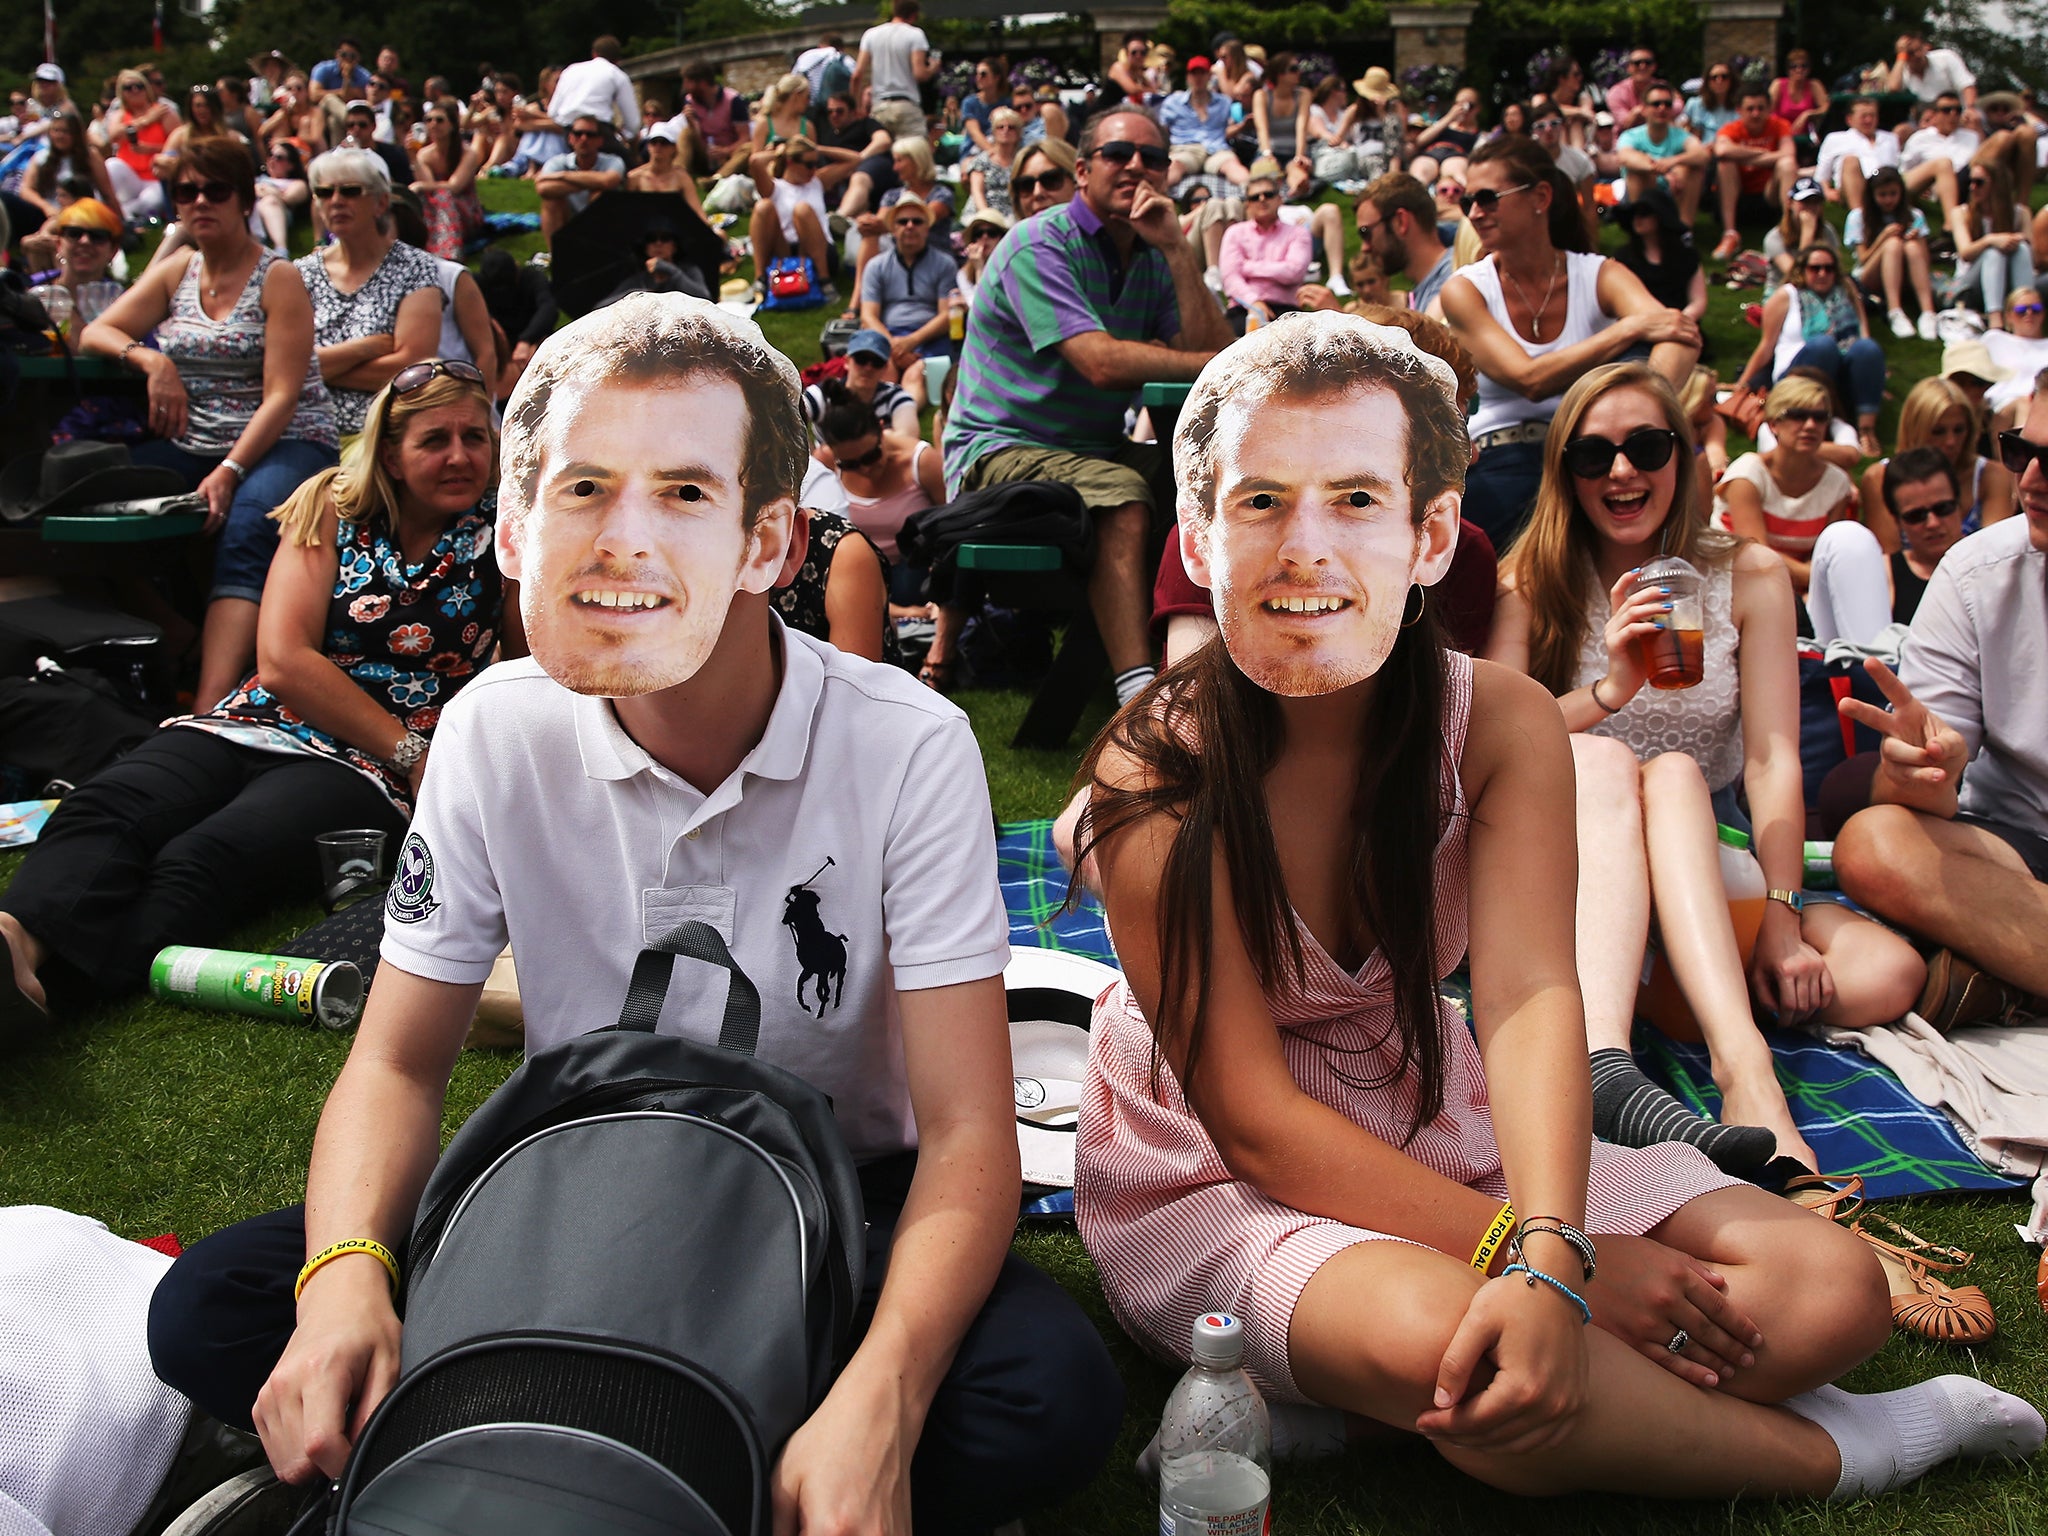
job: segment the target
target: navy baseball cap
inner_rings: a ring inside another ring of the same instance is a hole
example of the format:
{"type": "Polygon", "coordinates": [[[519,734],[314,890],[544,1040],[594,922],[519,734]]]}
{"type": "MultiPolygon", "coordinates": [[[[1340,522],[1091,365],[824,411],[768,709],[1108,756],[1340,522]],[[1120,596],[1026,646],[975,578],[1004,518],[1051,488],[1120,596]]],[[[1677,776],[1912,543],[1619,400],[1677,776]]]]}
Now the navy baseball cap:
{"type": "Polygon", "coordinates": [[[864,355],[877,357],[886,363],[893,354],[889,338],[872,329],[865,329],[855,333],[848,342],[847,356],[864,355]]]}

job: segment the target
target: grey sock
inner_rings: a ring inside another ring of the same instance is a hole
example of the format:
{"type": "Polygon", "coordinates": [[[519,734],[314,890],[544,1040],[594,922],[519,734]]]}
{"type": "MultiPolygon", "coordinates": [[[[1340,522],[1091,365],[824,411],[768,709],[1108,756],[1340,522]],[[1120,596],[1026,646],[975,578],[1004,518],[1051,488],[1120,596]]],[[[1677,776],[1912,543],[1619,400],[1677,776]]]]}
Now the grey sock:
{"type": "Polygon", "coordinates": [[[1593,1124],[1597,1137],[1618,1145],[1640,1148],[1667,1141],[1683,1141],[1698,1148],[1726,1172],[1740,1174],[1760,1170],[1776,1152],[1775,1134],[1762,1127],[1722,1125],[1695,1114],[1642,1073],[1629,1052],[1613,1048],[1592,1052],[1590,1062],[1593,1096],[1593,1124]]]}
{"type": "Polygon", "coordinates": [[[1157,670],[1149,665],[1140,665],[1116,674],[1113,684],[1119,708],[1129,702],[1153,682],[1157,670]]]}

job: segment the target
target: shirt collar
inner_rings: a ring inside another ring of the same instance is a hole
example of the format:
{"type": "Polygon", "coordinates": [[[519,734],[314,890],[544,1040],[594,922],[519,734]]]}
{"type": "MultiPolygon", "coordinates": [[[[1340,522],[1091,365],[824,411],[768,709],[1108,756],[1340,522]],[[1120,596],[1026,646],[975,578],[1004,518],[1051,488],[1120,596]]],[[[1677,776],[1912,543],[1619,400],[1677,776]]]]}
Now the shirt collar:
{"type": "Polygon", "coordinates": [[[1092,237],[1100,234],[1105,228],[1104,221],[1094,213],[1091,206],[1078,193],[1067,205],[1072,223],[1085,234],[1092,237]]]}
{"type": "MultiPolygon", "coordinates": [[[[743,759],[732,778],[709,798],[729,800],[723,791],[745,775],[781,780],[796,780],[804,771],[824,674],[824,662],[814,647],[793,639],[779,616],[770,610],[773,639],[783,658],[782,682],[762,737],[743,759]]],[[[573,720],[585,776],[598,781],[623,781],[660,767],[623,727],[609,698],[575,695],[573,720]]]]}

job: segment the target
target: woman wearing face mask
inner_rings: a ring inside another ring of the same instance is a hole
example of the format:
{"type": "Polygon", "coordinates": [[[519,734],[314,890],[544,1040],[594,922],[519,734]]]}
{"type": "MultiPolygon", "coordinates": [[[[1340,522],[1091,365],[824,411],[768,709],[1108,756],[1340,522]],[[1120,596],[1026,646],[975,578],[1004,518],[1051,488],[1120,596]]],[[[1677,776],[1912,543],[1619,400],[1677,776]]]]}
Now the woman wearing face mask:
{"type": "Polygon", "coordinates": [[[278,536],[269,514],[307,478],[337,461],[334,413],[314,355],[314,316],[301,274],[250,236],[246,223],[254,201],[252,161],[240,142],[224,137],[199,141],[180,153],[168,189],[192,244],[153,267],[82,334],[82,350],[116,360],[147,378],[149,440],[134,450],[136,460],[178,470],[207,503],[206,531],[218,535],[202,645],[197,698],[204,707],[219,701],[245,673],[257,646],[258,608],[278,536]]]}
{"type": "Polygon", "coordinates": [[[1095,1005],[1077,1143],[1076,1217],[1116,1318],[1155,1355],[1185,1360],[1196,1320],[1220,1310],[1241,1319],[1246,1365],[1290,1430],[1343,1444],[1346,1412],[1421,1433],[1460,1472],[1523,1497],[1594,1489],[1721,1499],[1783,1491],[1849,1497],[1913,1477],[1931,1456],[1984,1452],[1954,1417],[1958,1392],[2006,1455],[2029,1455],[2042,1435],[2032,1408],[1959,1377],[1912,1388],[1872,1435],[1840,1395],[1813,1390],[1880,1347],[1890,1326],[1879,1267],[1850,1233],[1720,1173],[1693,1148],[1665,1143],[1638,1150],[1594,1143],[1573,932],[1572,755],[1555,704],[1524,678],[1444,650],[1430,606],[1455,544],[1464,414],[1449,377],[1362,320],[1321,314],[1264,328],[1212,361],[1183,408],[1176,444],[1181,540],[1191,574],[1214,594],[1221,631],[1119,713],[1086,758],[1082,856],[1094,860],[1125,974],[1095,1005]],[[1473,975],[1471,1026],[1437,997],[1436,982],[1468,951],[1473,975]],[[1921,1460],[1897,1453],[1932,1428],[1921,1460]]]}
{"type": "Polygon", "coordinates": [[[1796,591],[1803,596],[1809,584],[1811,554],[1819,534],[1829,524],[1856,516],[1859,498],[1847,473],[1821,456],[1832,419],[1832,398],[1824,385],[1809,377],[1789,376],[1774,385],[1766,401],[1765,416],[1775,436],[1774,446],[1763,452],[1745,454],[1733,461],[1717,485],[1713,519],[1714,527],[1770,549],[1782,559],[1796,591]]]}
{"type": "MultiPolygon", "coordinates": [[[[173,721],[65,799],[0,902],[0,929],[14,965],[0,965],[0,1027],[43,1013],[65,1018],[143,987],[151,958],[163,944],[217,944],[257,914],[319,898],[317,833],[376,827],[396,841],[410,816],[441,709],[491,661],[506,604],[493,550],[495,442],[485,391],[468,365],[427,363],[405,371],[375,401],[358,459],[310,478],[277,512],[284,536],[267,584],[255,667],[214,708],[173,721]]],[[[288,263],[273,264],[280,280],[297,281],[288,263]]]]}
{"type": "Polygon", "coordinates": [[[1881,454],[1875,425],[1883,399],[1886,365],[1882,348],[1869,337],[1868,318],[1854,284],[1844,281],[1842,256],[1826,246],[1810,246],[1798,253],[1792,279],[1764,304],[1759,341],[1734,388],[1762,393],[1796,366],[1814,366],[1833,379],[1855,409],[1861,449],[1868,458],[1881,454]]]}
{"type": "Polygon", "coordinates": [[[1591,371],[1561,401],[1546,447],[1543,483],[1527,530],[1503,562],[1502,592],[1487,656],[1531,674],[1557,696],[1573,738],[1579,820],[1578,959],[1593,1066],[1595,1131],[1624,1145],[1680,1138],[1732,1171],[1756,1172],[1775,1156],[1816,1172],[1816,1160],[1794,1121],[1752,1012],[1752,998],[1787,1026],[1808,1019],[1855,1028],[1896,1018],[1917,1000],[1925,968],[1905,941],[1837,906],[1802,901],[1804,834],[1794,596],[1785,562],[1768,549],[1708,528],[1699,505],[1689,422],[1671,389],[1641,365],[1614,364],[1591,371]],[[1636,1070],[1628,1045],[1653,906],[1667,959],[1707,1044],[1722,1102],[1720,1125],[1692,1115],[1636,1070]],[[1663,553],[1685,558],[1702,572],[1703,681],[1669,693],[1650,689],[1637,649],[1668,623],[1669,601],[1655,586],[1633,592],[1635,570],[1663,553]],[[1767,901],[1746,974],[1718,870],[1715,823],[1754,827],[1754,848],[1769,887],[1785,899],[1767,901]]]}
{"type": "Polygon", "coordinates": [[[1814,550],[1807,602],[1816,641],[1825,645],[1837,639],[1871,645],[1890,624],[1910,624],[1937,564],[1965,534],[1957,479],[1952,462],[1937,448],[1923,447],[1897,453],[1880,467],[1880,490],[1888,519],[1897,532],[1901,547],[1887,556],[1872,530],[1854,521],[1835,522],[1822,532],[1814,550]]]}
{"type": "MultiPolygon", "coordinates": [[[[2017,485],[2010,471],[1977,451],[1983,430],[1980,413],[1960,386],[1945,377],[1931,377],[1917,382],[1901,404],[1894,455],[1925,447],[1937,448],[1949,462],[1957,485],[1964,534],[2014,515],[2017,485]]],[[[1889,511],[1882,489],[1888,460],[1880,460],[1864,472],[1861,485],[1861,517],[1887,555],[1901,549],[1900,535],[1889,511]]]]}

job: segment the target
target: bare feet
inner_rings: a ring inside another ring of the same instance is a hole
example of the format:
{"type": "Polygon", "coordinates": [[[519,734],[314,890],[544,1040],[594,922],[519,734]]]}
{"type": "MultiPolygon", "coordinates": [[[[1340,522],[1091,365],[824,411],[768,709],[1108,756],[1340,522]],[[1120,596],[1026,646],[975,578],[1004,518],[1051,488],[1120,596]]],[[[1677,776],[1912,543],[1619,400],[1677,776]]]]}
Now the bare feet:
{"type": "Polygon", "coordinates": [[[11,914],[0,912],[0,938],[6,944],[15,985],[23,996],[39,1011],[48,1013],[47,996],[36,972],[45,957],[45,947],[25,930],[11,914]]]}
{"type": "Polygon", "coordinates": [[[1761,1126],[1773,1132],[1777,1139],[1777,1155],[1794,1159],[1812,1171],[1820,1172],[1817,1156],[1799,1132],[1783,1093],[1775,1078],[1754,1083],[1736,1082],[1722,1085],[1721,1123],[1761,1126]]]}

